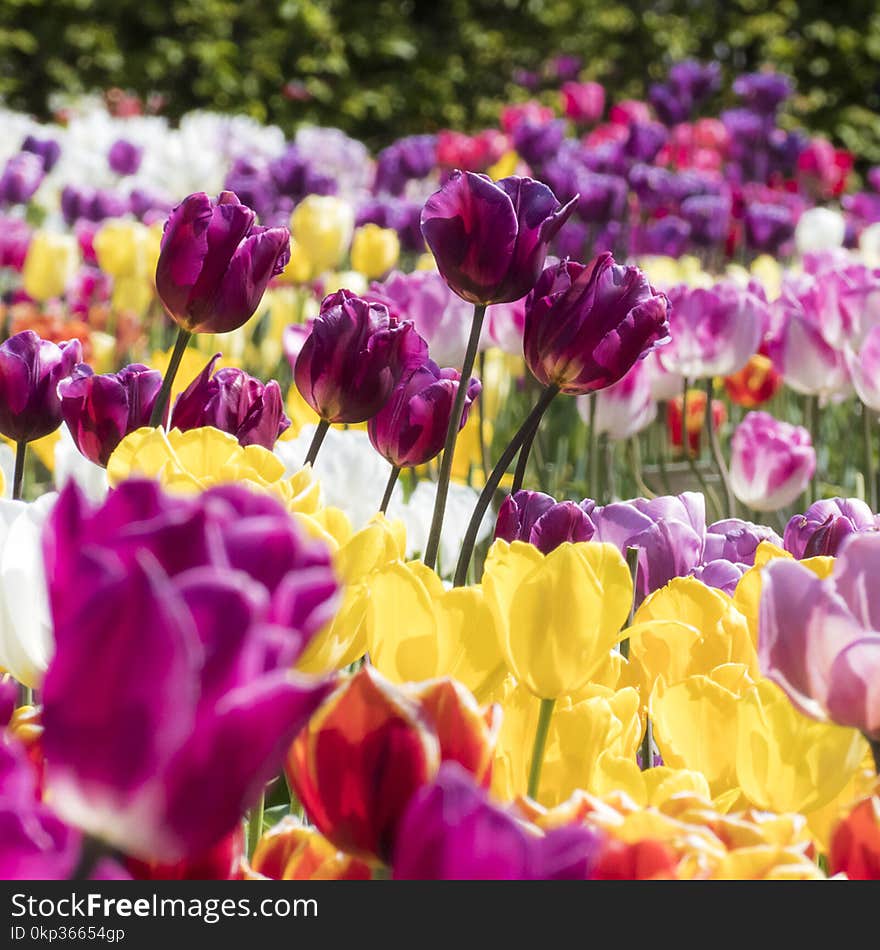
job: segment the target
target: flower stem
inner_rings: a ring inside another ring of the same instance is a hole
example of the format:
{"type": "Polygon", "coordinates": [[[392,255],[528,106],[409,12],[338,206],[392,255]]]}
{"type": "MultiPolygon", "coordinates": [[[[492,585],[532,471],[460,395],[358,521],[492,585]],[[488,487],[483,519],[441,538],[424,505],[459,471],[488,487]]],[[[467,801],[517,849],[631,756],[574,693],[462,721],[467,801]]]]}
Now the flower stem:
{"type": "Polygon", "coordinates": [[[539,716],[536,730],[529,773],[527,795],[537,801],[541,773],[550,723],[555,704],[555,699],[541,698],[539,716]]]}
{"type": "Polygon", "coordinates": [[[872,422],[871,411],[868,406],[863,404],[862,409],[864,445],[865,500],[873,512],[877,510],[877,473],[874,461],[872,422]]]}
{"type": "Polygon", "coordinates": [[[22,497],[22,492],[24,471],[27,448],[27,442],[23,441],[19,441],[16,445],[16,450],[14,468],[12,495],[13,500],[20,500],[22,497]]]}
{"type": "Polygon", "coordinates": [[[386,512],[392,496],[393,490],[397,482],[401,469],[397,466],[392,466],[379,510],[383,514],[386,512]]]}
{"type": "Polygon", "coordinates": [[[151,414],[149,425],[155,427],[161,425],[170,399],[171,390],[184,353],[192,334],[181,327],[179,329],[173,352],[164,376],[162,384],[151,414]]]}
{"type": "MultiPolygon", "coordinates": [[[[640,548],[635,546],[629,546],[626,550],[626,561],[632,579],[633,589],[633,595],[630,607],[628,622],[628,626],[632,626],[633,620],[635,614],[638,595],[637,581],[638,579],[638,564],[640,548]]],[[[621,641],[619,645],[620,652],[627,660],[629,657],[629,639],[628,637],[621,641]]]]}
{"type": "Polygon", "coordinates": [[[532,446],[538,431],[540,420],[536,424],[524,440],[519,452],[514,478],[510,493],[512,495],[519,491],[523,485],[528,461],[532,446]]]}
{"type": "Polygon", "coordinates": [[[479,497],[469,523],[464,539],[455,573],[454,586],[464,586],[477,535],[485,513],[500,482],[528,434],[534,429],[536,430],[542,416],[559,391],[556,386],[548,386],[543,391],[536,404],[507,447],[490,475],[479,497]]]}
{"type": "Polygon", "coordinates": [[[714,424],[712,409],[713,386],[711,378],[706,378],[705,383],[706,400],[705,419],[705,427],[709,442],[713,459],[724,489],[727,505],[727,518],[735,518],[737,513],[736,500],[732,488],[728,470],[721,447],[718,432],[714,424]]]}
{"type": "Polygon", "coordinates": [[[262,828],[265,805],[265,789],[261,793],[258,801],[248,815],[247,850],[248,857],[252,857],[258,843],[262,835],[262,828]]]}
{"type": "Polygon", "coordinates": [[[431,525],[423,560],[426,566],[433,569],[436,563],[456,444],[464,408],[468,385],[476,357],[486,306],[481,304],[475,304],[471,329],[459,383],[449,420],[443,452],[431,525]]]}
{"type": "MultiPolygon", "coordinates": [[[[490,470],[489,463],[489,447],[486,443],[485,430],[485,411],[483,398],[477,398],[478,425],[478,429],[480,448],[480,458],[484,481],[488,478],[490,470]]],[[[479,376],[480,382],[484,384],[485,378],[485,352],[479,353],[479,376]]]]}
{"type": "Polygon", "coordinates": [[[653,767],[653,729],[651,720],[648,715],[646,718],[646,727],[640,750],[641,752],[642,770],[644,771],[653,767]]]}
{"type": "Polygon", "coordinates": [[[810,502],[819,501],[820,496],[819,487],[819,453],[821,430],[821,414],[818,396],[807,397],[809,401],[809,430],[813,447],[816,454],[816,466],[810,484],[810,502]]]}
{"type": "MultiPolygon", "coordinates": [[[[684,379],[684,383],[682,403],[682,418],[681,427],[682,445],[688,465],[699,484],[704,496],[707,509],[710,503],[710,488],[699,466],[697,454],[691,452],[689,435],[687,425],[688,398],[689,388],[688,380],[684,379]]],[[[711,499],[715,504],[716,510],[720,515],[720,508],[713,491],[711,499]]]]}
{"type": "Polygon", "coordinates": [[[328,421],[321,419],[318,423],[317,427],[310,444],[304,464],[314,466],[317,456],[330,425],[328,421]]]}
{"type": "Polygon", "coordinates": [[[587,497],[599,502],[597,495],[598,489],[598,437],[596,429],[597,395],[594,393],[590,395],[589,424],[589,483],[587,497]]]}

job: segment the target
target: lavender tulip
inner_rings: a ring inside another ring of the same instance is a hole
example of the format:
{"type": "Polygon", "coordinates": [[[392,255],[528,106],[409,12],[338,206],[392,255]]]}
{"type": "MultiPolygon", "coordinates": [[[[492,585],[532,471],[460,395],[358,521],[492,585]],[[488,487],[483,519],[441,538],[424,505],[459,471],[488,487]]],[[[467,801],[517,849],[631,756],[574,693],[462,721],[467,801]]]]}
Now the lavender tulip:
{"type": "Polygon", "coordinates": [[[532,289],[541,272],[549,244],[576,207],[575,198],[562,207],[547,186],[532,179],[514,176],[494,182],[487,177],[469,172],[455,172],[441,189],[429,198],[422,212],[422,232],[444,278],[452,289],[465,300],[481,305],[518,300],[532,289]]]}
{"type": "Polygon", "coordinates": [[[369,302],[343,289],[323,300],[320,313],[298,355],[294,369],[294,380],[301,395],[323,420],[332,423],[358,423],[370,419],[385,405],[404,374],[427,360],[427,346],[410,321],[397,321],[384,305],[369,302]]]}
{"type": "Polygon", "coordinates": [[[880,517],[874,514],[865,502],[857,498],[847,499],[836,497],[817,501],[810,506],[805,513],[792,516],[785,528],[783,544],[786,550],[799,559],[817,556],[836,556],[846,538],[853,534],[879,531],[880,527],[880,517]]]}
{"type": "Polygon", "coordinates": [[[255,213],[230,192],[223,192],[213,200],[203,193],[192,194],[173,210],[165,225],[156,273],[156,287],[162,301],[171,316],[187,332],[228,332],[242,326],[254,313],[271,278],[281,273],[289,260],[290,248],[287,228],[264,228],[254,225],[255,213]]]}
{"type": "Polygon", "coordinates": [[[781,246],[794,236],[795,222],[792,210],[784,205],[754,202],[747,206],[744,219],[746,242],[751,248],[764,253],[777,254],[781,246]]]}
{"type": "Polygon", "coordinates": [[[292,672],[290,668],[313,635],[333,616],[337,587],[325,546],[304,538],[289,514],[277,500],[234,485],[212,489],[193,499],[165,496],[155,482],[125,481],[101,507],[92,510],[72,484],[62,491],[44,535],[44,553],[57,649],[43,683],[43,746],[48,764],[46,786],[61,817],[140,860],[175,861],[204,852],[233,830],[270,778],[277,773],[290,742],[330,689],[331,683],[292,672]]]}
{"type": "Polygon", "coordinates": [[[633,266],[618,266],[607,252],[587,266],[565,260],[546,269],[527,300],[524,334],[524,352],[527,365],[535,377],[545,386],[556,386],[564,393],[578,395],[601,389],[620,380],[637,361],[668,339],[668,304],[666,296],[653,290],[642,271],[633,266]]]}
{"type": "Polygon", "coordinates": [[[41,157],[29,152],[21,152],[9,158],[3,171],[0,175],[0,202],[8,204],[26,204],[38,189],[45,176],[45,171],[41,157]]]}
{"type": "Polygon", "coordinates": [[[717,560],[725,560],[738,565],[753,566],[755,562],[755,553],[761,543],[768,542],[778,547],[782,547],[783,542],[776,532],[767,526],[754,524],[735,518],[731,518],[715,522],[706,529],[704,552],[704,561],[708,563],[717,560]]]}
{"type": "Polygon", "coordinates": [[[176,399],[171,415],[171,425],[183,431],[203,426],[211,426],[234,435],[242,446],[259,445],[271,450],[278,438],[291,424],[284,411],[283,399],[279,385],[274,379],[265,384],[241,370],[231,367],[214,372],[214,367],[221,354],[217,353],[199,375],[176,399]]]}
{"type": "Polygon", "coordinates": [[[720,590],[732,597],[740,580],[747,569],[746,564],[729,561],[723,558],[717,558],[699,566],[690,572],[690,576],[699,580],[707,586],[720,590]]]}
{"type": "Polygon", "coordinates": [[[793,85],[790,79],[783,74],[772,72],[762,72],[741,75],[735,80],[733,86],[734,92],[745,100],[748,106],[763,115],[774,115],[779,107],[791,94],[793,90],[793,85]]]}
{"type": "Polygon", "coordinates": [[[701,247],[713,247],[722,243],[727,237],[730,224],[731,203],[728,196],[716,195],[691,195],[681,202],[680,213],[683,219],[690,225],[692,242],[701,247]]]}
{"type": "Polygon", "coordinates": [[[82,348],[78,340],[57,344],[41,339],[33,330],[25,330],[11,337],[0,345],[0,433],[18,443],[26,443],[46,436],[58,428],[62,420],[62,406],[57,390],[59,382],[71,374],[82,358],[82,348]]]}
{"type": "MultiPolygon", "coordinates": [[[[424,464],[438,455],[443,448],[450,416],[460,380],[459,371],[449,368],[441,370],[434,361],[428,361],[400,379],[384,407],[368,421],[368,435],[373,447],[396,468],[412,467],[424,464]]],[[[471,406],[481,391],[481,383],[472,377],[468,385],[460,428],[466,423],[471,406]]]]}
{"type": "Polygon", "coordinates": [[[731,441],[730,481],[733,492],[742,503],[758,511],[774,511],[789,505],[803,492],[815,471],[816,455],[809,433],[805,428],[783,422],[764,412],[749,412],[735,431],[731,441]]]}
{"type": "Polygon", "coordinates": [[[501,506],[496,523],[494,537],[510,542],[518,540],[531,543],[543,553],[548,554],[562,543],[592,540],[596,530],[590,515],[594,503],[588,501],[579,505],[571,501],[557,502],[552,496],[539,492],[521,490],[506,498],[501,506]]]}
{"type": "Polygon", "coordinates": [[[77,365],[70,377],[61,381],[57,386],[63,418],[79,451],[92,462],[105,467],[112,453],[122,439],[136,429],[147,425],[162,382],[162,374],[141,364],[132,364],[115,373],[96,375],[89,365],[77,365]]]}
{"type": "Polygon", "coordinates": [[[61,155],[61,146],[55,139],[40,139],[33,135],[29,134],[22,143],[20,151],[33,153],[42,159],[44,172],[48,174],[53,169],[61,155]]]}
{"type": "Polygon", "coordinates": [[[126,176],[135,174],[140,167],[143,156],[143,148],[136,145],[124,139],[118,139],[111,146],[108,153],[108,163],[110,168],[119,175],[126,176]]]}

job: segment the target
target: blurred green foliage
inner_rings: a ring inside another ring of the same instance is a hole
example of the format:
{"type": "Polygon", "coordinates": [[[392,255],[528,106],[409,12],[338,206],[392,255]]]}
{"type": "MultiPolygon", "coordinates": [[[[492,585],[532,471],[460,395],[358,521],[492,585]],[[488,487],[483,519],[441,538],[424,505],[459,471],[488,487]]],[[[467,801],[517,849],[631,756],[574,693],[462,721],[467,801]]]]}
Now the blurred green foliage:
{"type": "MultiPolygon", "coordinates": [[[[500,103],[528,96],[510,82],[516,67],[538,71],[556,53],[582,56],[584,77],[604,81],[612,97],[643,96],[649,83],[662,78],[670,62],[688,56],[719,60],[726,68],[728,92],[716,106],[729,102],[729,82],[735,74],[769,65],[795,76],[799,93],[788,110],[793,119],[829,136],[872,162],[880,162],[880,9],[875,0],[725,0],[389,0],[1,0],[0,5],[0,95],[11,107],[46,116],[49,95],[121,87],[144,96],[154,91],[166,97],[165,112],[173,117],[197,107],[246,113],[289,129],[302,120],[338,126],[376,147],[406,133],[449,127],[473,129],[495,120],[500,103]],[[291,81],[300,95],[284,94],[291,81]]],[[[541,95],[551,102],[554,94],[548,87],[541,95]]]]}

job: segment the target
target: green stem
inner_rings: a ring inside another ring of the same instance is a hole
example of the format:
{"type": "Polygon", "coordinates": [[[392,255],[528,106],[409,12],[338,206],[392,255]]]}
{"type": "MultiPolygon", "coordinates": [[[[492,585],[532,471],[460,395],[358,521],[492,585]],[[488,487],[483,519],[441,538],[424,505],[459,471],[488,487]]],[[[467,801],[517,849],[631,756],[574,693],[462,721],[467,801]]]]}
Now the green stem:
{"type": "Polygon", "coordinates": [[[876,512],[877,502],[877,473],[874,458],[871,410],[863,403],[862,407],[864,446],[865,500],[872,510],[876,512]]]}
{"type": "Polygon", "coordinates": [[[658,419],[661,430],[659,442],[658,463],[662,492],[668,496],[671,492],[666,460],[669,440],[668,419],[668,402],[664,401],[660,405],[658,409],[658,419]]]}
{"type": "Polygon", "coordinates": [[[247,854],[251,858],[262,835],[262,829],[265,806],[265,789],[260,794],[259,800],[249,814],[248,819],[247,843],[248,847],[247,854]]]}
{"type": "Polygon", "coordinates": [[[628,443],[628,452],[635,482],[638,492],[648,500],[657,496],[644,481],[642,466],[640,441],[638,435],[631,437],[628,443]]]}
{"type": "Polygon", "coordinates": [[[589,483],[587,497],[598,503],[598,454],[597,450],[598,440],[596,428],[597,396],[594,392],[590,397],[589,424],[589,483]]]}
{"type": "Polygon", "coordinates": [[[170,398],[172,387],[184,353],[192,334],[181,327],[179,329],[173,352],[164,376],[162,384],[151,414],[149,425],[156,428],[162,424],[170,398]]]}
{"type": "Polygon", "coordinates": [[[538,432],[539,424],[536,424],[531,431],[526,437],[519,452],[518,459],[510,494],[515,494],[522,488],[532,445],[538,432]]]}
{"type": "Polygon", "coordinates": [[[808,397],[810,401],[809,428],[812,443],[816,456],[816,466],[810,484],[811,503],[819,500],[820,495],[819,488],[819,469],[821,422],[821,415],[818,396],[808,397]]]}
{"type": "Polygon", "coordinates": [[[436,563],[454,457],[455,448],[463,414],[468,384],[476,357],[486,306],[478,303],[474,308],[472,324],[459,383],[449,420],[443,452],[431,525],[423,560],[426,566],[433,569],[436,563]]]}
{"type": "Polygon", "coordinates": [[[527,795],[537,801],[541,773],[550,723],[556,699],[541,698],[539,716],[536,730],[529,773],[527,795]]]}
{"type": "Polygon", "coordinates": [[[27,442],[23,441],[18,441],[16,447],[13,481],[12,496],[13,500],[20,500],[22,497],[22,492],[24,471],[27,448],[27,442]]]}
{"type": "Polygon", "coordinates": [[[400,467],[396,466],[392,466],[380,507],[379,511],[384,514],[387,510],[395,486],[401,471],[400,467]]]}
{"type": "MultiPolygon", "coordinates": [[[[629,546],[626,550],[626,559],[632,580],[633,588],[633,595],[630,607],[628,622],[628,626],[632,626],[634,616],[636,609],[636,604],[638,593],[637,583],[638,579],[638,563],[640,548],[633,546],[629,546]]],[[[626,638],[620,642],[620,652],[627,660],[629,657],[629,638],[626,638]]]]}
{"type": "Polygon", "coordinates": [[[304,464],[314,466],[319,451],[330,426],[328,421],[321,419],[318,423],[307,453],[304,464]]]}
{"type": "MultiPolygon", "coordinates": [[[[691,453],[687,423],[688,395],[689,388],[687,378],[684,382],[682,404],[682,416],[681,425],[682,445],[689,468],[697,480],[704,495],[707,510],[710,503],[710,489],[698,463],[697,453],[691,453]]],[[[711,498],[718,511],[717,500],[712,492],[711,498]]]]}
{"type": "Polygon", "coordinates": [[[529,433],[537,427],[544,413],[559,391],[557,387],[550,385],[543,390],[538,401],[507,447],[491,473],[479,497],[469,523],[462,546],[454,578],[454,587],[462,586],[466,583],[467,573],[480,525],[496,490],[500,482],[529,433]]]}
{"type": "Polygon", "coordinates": [[[641,747],[642,771],[653,768],[653,728],[649,715],[646,719],[646,727],[645,734],[642,741],[641,747]]]}
{"type": "Polygon", "coordinates": [[[736,500],[732,487],[728,469],[723,454],[717,429],[714,424],[712,408],[713,387],[711,378],[706,378],[705,383],[706,400],[705,421],[705,427],[716,469],[723,485],[727,503],[727,518],[735,518],[737,513],[736,500]]]}
{"type": "MultiPolygon", "coordinates": [[[[489,447],[486,443],[485,432],[485,411],[483,398],[477,397],[478,426],[478,431],[480,447],[480,458],[484,481],[488,478],[490,470],[489,463],[489,447]]],[[[481,384],[485,385],[485,351],[479,353],[479,377],[481,384]]]]}

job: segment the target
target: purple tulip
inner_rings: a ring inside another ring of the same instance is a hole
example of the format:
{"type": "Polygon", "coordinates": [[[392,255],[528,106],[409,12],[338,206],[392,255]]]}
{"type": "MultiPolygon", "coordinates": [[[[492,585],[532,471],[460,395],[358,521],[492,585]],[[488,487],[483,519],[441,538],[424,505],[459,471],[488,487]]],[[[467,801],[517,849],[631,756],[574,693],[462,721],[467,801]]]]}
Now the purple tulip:
{"type": "Polygon", "coordinates": [[[118,139],[111,146],[108,152],[108,163],[111,170],[122,176],[126,176],[134,174],[139,170],[143,156],[144,149],[124,139],[118,139]]]}
{"type": "Polygon", "coordinates": [[[45,171],[42,159],[38,156],[30,152],[20,152],[10,157],[0,177],[0,202],[13,205],[18,204],[26,204],[37,190],[45,177],[45,171]]]}
{"type": "Polygon", "coordinates": [[[506,498],[501,506],[496,523],[494,537],[511,542],[518,540],[531,543],[543,553],[548,554],[563,543],[592,540],[596,530],[590,515],[593,505],[588,501],[580,505],[570,501],[557,502],[552,496],[539,492],[521,490],[506,498]]]}
{"type": "MultiPolygon", "coordinates": [[[[425,364],[415,369],[408,375],[401,378],[384,407],[368,421],[368,435],[373,447],[395,467],[413,467],[424,464],[434,458],[442,451],[456,393],[460,384],[460,373],[453,368],[441,369],[429,359],[425,364]]],[[[471,405],[481,392],[481,383],[473,377],[468,384],[460,430],[466,423],[471,405]]]]}
{"type": "Polygon", "coordinates": [[[62,415],[80,452],[92,462],[105,467],[112,453],[123,438],[138,428],[148,425],[151,413],[162,383],[162,373],[140,364],[132,364],[115,373],[96,375],[88,364],[79,364],[74,370],[71,376],[58,384],[62,415]]]}
{"type": "Polygon", "coordinates": [[[720,590],[729,596],[733,596],[740,579],[748,568],[745,564],[732,562],[721,558],[709,561],[690,572],[690,576],[697,579],[707,586],[720,590]]]}
{"type": "Polygon", "coordinates": [[[775,531],[765,525],[759,525],[736,518],[731,518],[715,522],[706,529],[704,552],[704,561],[708,563],[717,560],[725,560],[738,565],[754,566],[755,554],[760,543],[767,542],[782,548],[782,540],[775,531]]]}
{"type": "Polygon", "coordinates": [[[0,434],[16,442],[29,442],[43,437],[55,431],[62,422],[62,406],[57,390],[59,382],[71,374],[82,359],[82,348],[78,339],[58,344],[42,339],[32,330],[24,330],[0,344],[0,434]]]}
{"type": "Polygon", "coordinates": [[[61,151],[61,146],[55,139],[40,139],[33,135],[29,134],[22,143],[21,148],[21,152],[30,152],[42,158],[44,172],[48,174],[54,167],[60,157],[61,151]]]}
{"type": "Polygon", "coordinates": [[[214,373],[214,367],[221,354],[217,353],[203,370],[176,399],[171,416],[171,426],[184,431],[203,426],[212,426],[234,436],[242,446],[259,445],[271,451],[278,438],[291,424],[284,411],[283,400],[279,384],[274,379],[265,384],[237,368],[224,368],[214,373]]]}
{"type": "Polygon", "coordinates": [[[856,498],[847,499],[836,497],[817,501],[810,506],[805,513],[792,516],[785,528],[783,545],[797,560],[815,556],[836,556],[844,540],[851,534],[880,531],[880,517],[874,514],[865,502],[856,498]]]}
{"type": "Polygon", "coordinates": [[[803,492],[815,471],[816,455],[809,433],[805,428],[782,422],[766,412],[749,412],[736,428],[731,441],[730,481],[733,492],[742,503],[757,511],[774,511],[789,505],[803,492]]]}
{"type": "Polygon", "coordinates": [[[454,763],[443,763],[434,782],[415,795],[406,809],[398,829],[392,864],[394,880],[521,880],[534,878],[539,842],[513,814],[490,800],[486,794],[461,767],[454,763]]]}
{"type": "Polygon", "coordinates": [[[754,202],[747,206],[744,219],[746,241],[749,246],[760,252],[777,254],[781,246],[794,236],[795,220],[792,210],[785,205],[754,202]]]}
{"type": "Polygon", "coordinates": [[[762,572],[758,650],[762,673],[782,688],[795,706],[805,715],[861,730],[875,746],[880,740],[880,600],[873,590],[880,567],[880,534],[872,533],[852,535],[839,551],[832,575],[823,580],[797,561],[778,559],[771,561],[762,572]]]}
{"type": "Polygon", "coordinates": [[[679,285],[669,290],[671,343],[659,351],[658,358],[667,371],[681,374],[690,379],[729,375],[743,368],[759,347],[768,318],[768,307],[756,294],[728,282],[706,289],[679,285]]]}
{"type": "Polygon", "coordinates": [[[651,121],[637,121],[630,124],[628,137],[624,143],[624,153],[632,159],[639,162],[653,162],[660,150],[666,142],[668,135],[667,130],[662,123],[651,121]]]}
{"type": "Polygon", "coordinates": [[[181,327],[190,332],[228,332],[242,326],[254,313],[271,278],[280,274],[289,261],[291,236],[286,228],[262,228],[254,224],[255,213],[230,192],[223,192],[214,201],[204,193],[192,194],[173,210],[165,225],[156,273],[157,291],[168,312],[181,327]]]}
{"type": "Polygon", "coordinates": [[[91,509],[72,483],[61,493],[44,530],[44,554],[56,648],[42,687],[47,789],[61,817],[140,860],[175,861],[204,852],[233,830],[280,766],[290,742],[333,685],[290,669],[314,634],[334,615],[337,587],[326,547],[305,537],[279,501],[237,485],[220,486],[193,498],[166,496],[154,482],[131,480],[120,485],[100,508],[91,509]]]}
{"type": "Polygon", "coordinates": [[[428,134],[410,136],[399,139],[378,153],[373,190],[378,194],[385,193],[398,197],[403,194],[409,181],[422,179],[428,176],[437,163],[437,136],[428,134]]]}
{"type": "Polygon", "coordinates": [[[683,200],[680,206],[680,215],[690,224],[692,242],[701,247],[711,247],[719,245],[727,238],[730,221],[731,203],[728,196],[716,195],[692,195],[683,200]]]}
{"type": "Polygon", "coordinates": [[[599,390],[620,380],[638,360],[668,339],[668,304],[666,296],[653,290],[643,272],[635,266],[617,266],[611,254],[605,252],[587,266],[566,260],[546,268],[527,301],[524,334],[524,354],[529,369],[542,384],[556,386],[564,393],[578,395],[599,390]]]}
{"type": "Polygon", "coordinates": [[[88,221],[99,222],[109,218],[121,217],[130,210],[128,199],[111,191],[65,186],[61,194],[61,210],[66,222],[70,226],[83,219],[88,221]]]}
{"type": "Polygon", "coordinates": [[[701,103],[719,89],[721,84],[721,68],[719,63],[715,62],[701,63],[695,60],[689,59],[671,65],[668,75],[669,85],[680,95],[686,95],[696,104],[701,103]]]}
{"type": "Polygon", "coordinates": [[[689,96],[664,83],[651,84],[648,96],[650,102],[661,121],[668,126],[673,126],[688,120],[693,110],[693,99],[689,96]]]}
{"type": "Polygon", "coordinates": [[[530,178],[513,176],[496,182],[483,175],[455,171],[441,190],[428,199],[422,213],[421,224],[424,237],[445,280],[460,297],[474,304],[512,302],[524,296],[533,288],[541,273],[549,244],[576,207],[575,198],[562,207],[547,186],[530,178]]]}
{"type": "Polygon", "coordinates": [[[385,405],[404,374],[427,361],[427,346],[412,323],[390,316],[387,307],[358,297],[344,289],[323,299],[320,312],[296,360],[293,378],[301,395],[323,420],[333,423],[358,423],[372,418],[385,405]]]}
{"type": "Polygon", "coordinates": [[[679,257],[683,255],[688,247],[690,240],[691,228],[687,221],[676,215],[664,215],[666,216],[648,222],[641,230],[639,237],[641,253],[649,255],[661,255],[673,257],[679,257]]]}
{"type": "Polygon", "coordinates": [[[702,563],[706,530],[705,519],[705,500],[702,494],[687,492],[677,496],[659,496],[650,500],[636,499],[595,508],[589,513],[597,529],[594,540],[611,543],[625,556],[628,547],[639,547],[636,598],[639,602],[650,593],[662,587],[675,577],[685,576],[702,563]]]}
{"type": "Polygon", "coordinates": [[[522,121],[514,129],[512,137],[515,151],[532,167],[539,167],[557,153],[559,147],[566,136],[566,122],[561,119],[545,122],[522,121]]]}
{"type": "Polygon", "coordinates": [[[627,192],[627,181],[620,176],[595,173],[585,169],[576,174],[575,185],[579,196],[577,206],[578,216],[588,222],[605,222],[623,216],[626,208],[627,192]]]}
{"type": "Polygon", "coordinates": [[[748,106],[763,115],[774,115],[779,107],[791,94],[793,90],[792,81],[785,75],[773,72],[761,72],[742,75],[735,80],[733,86],[733,91],[745,101],[748,106]]]}

